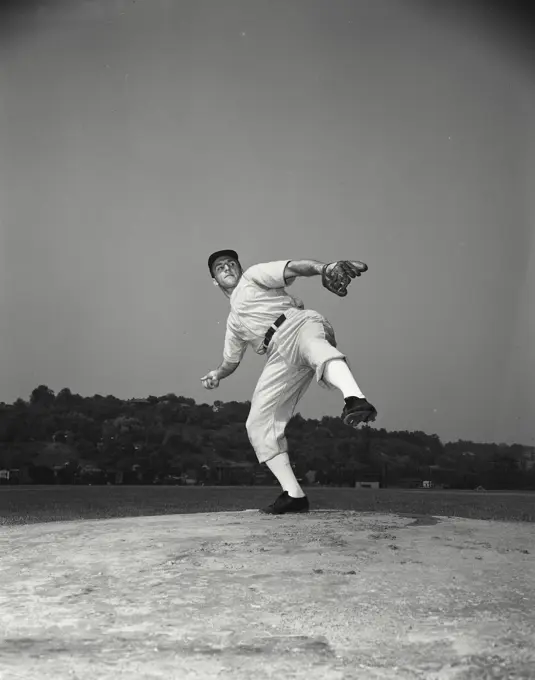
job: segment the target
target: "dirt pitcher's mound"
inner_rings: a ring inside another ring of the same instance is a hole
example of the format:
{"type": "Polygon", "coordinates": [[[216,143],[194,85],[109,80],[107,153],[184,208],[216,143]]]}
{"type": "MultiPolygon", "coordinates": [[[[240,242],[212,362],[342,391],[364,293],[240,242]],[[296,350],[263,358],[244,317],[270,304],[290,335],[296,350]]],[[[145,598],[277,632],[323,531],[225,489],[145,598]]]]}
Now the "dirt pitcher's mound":
{"type": "Polygon", "coordinates": [[[0,535],[0,676],[1,680],[83,680],[224,678],[242,680],[278,677],[329,680],[345,678],[380,679],[473,680],[487,678],[535,678],[535,541],[531,525],[448,518],[415,518],[322,510],[301,516],[271,517],[248,511],[74,522],[2,528],[0,535]]]}

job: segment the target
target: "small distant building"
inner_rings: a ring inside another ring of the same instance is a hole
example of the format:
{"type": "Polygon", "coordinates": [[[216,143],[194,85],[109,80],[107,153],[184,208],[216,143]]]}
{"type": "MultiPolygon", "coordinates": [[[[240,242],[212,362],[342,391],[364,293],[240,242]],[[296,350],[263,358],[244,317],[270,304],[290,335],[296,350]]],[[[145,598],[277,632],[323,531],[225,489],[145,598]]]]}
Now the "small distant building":
{"type": "Polygon", "coordinates": [[[396,486],[400,488],[413,489],[419,489],[423,488],[423,480],[416,478],[403,478],[397,482],[396,486]]]}
{"type": "Polygon", "coordinates": [[[31,480],[28,473],[27,468],[17,468],[13,469],[0,469],[0,484],[4,485],[9,484],[13,485],[26,483],[30,483],[31,480]]]}
{"type": "Polygon", "coordinates": [[[355,484],[355,488],[380,489],[380,481],[377,480],[373,481],[369,481],[363,480],[365,481],[356,481],[355,484]]]}

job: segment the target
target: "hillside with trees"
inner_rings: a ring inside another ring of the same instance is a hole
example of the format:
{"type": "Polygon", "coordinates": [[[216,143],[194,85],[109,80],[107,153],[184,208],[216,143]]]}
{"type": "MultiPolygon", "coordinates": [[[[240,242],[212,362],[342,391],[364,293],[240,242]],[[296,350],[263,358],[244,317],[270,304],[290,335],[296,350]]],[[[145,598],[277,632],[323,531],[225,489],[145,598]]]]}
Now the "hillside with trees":
{"type": "MultiPolygon", "coordinates": [[[[195,403],[193,399],[173,394],[121,401],[112,395],[83,397],[65,388],[56,394],[44,384],[33,390],[28,401],[19,399],[12,404],[0,403],[0,469],[3,483],[123,484],[192,483],[215,484],[270,484],[275,482],[266,467],[258,464],[244,428],[251,402],[216,402],[212,405],[195,403]]],[[[383,487],[416,486],[425,481],[448,488],[535,489],[535,449],[520,445],[486,444],[463,441],[442,443],[437,435],[422,432],[388,431],[371,427],[355,430],[343,425],[339,418],[305,419],[297,413],[287,428],[291,459],[297,475],[303,482],[354,487],[356,481],[377,480],[383,487]]]]}

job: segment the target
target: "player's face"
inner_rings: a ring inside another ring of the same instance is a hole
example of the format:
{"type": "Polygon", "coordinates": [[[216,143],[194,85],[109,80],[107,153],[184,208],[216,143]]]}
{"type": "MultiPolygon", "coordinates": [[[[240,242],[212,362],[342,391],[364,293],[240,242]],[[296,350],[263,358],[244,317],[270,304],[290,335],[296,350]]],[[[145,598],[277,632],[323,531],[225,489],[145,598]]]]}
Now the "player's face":
{"type": "Polygon", "coordinates": [[[236,286],[239,280],[241,272],[238,262],[232,258],[228,257],[222,257],[217,259],[213,267],[213,275],[219,285],[225,288],[232,288],[236,286]]]}

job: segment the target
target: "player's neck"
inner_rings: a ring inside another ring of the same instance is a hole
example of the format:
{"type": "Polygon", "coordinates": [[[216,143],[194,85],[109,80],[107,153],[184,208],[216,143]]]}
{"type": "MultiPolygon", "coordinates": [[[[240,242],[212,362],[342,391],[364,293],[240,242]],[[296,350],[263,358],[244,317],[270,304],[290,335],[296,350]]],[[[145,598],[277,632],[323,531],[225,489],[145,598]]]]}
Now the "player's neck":
{"type": "Polygon", "coordinates": [[[237,286],[237,283],[236,285],[230,288],[224,287],[220,287],[221,290],[225,296],[226,296],[229,300],[237,286]]]}

